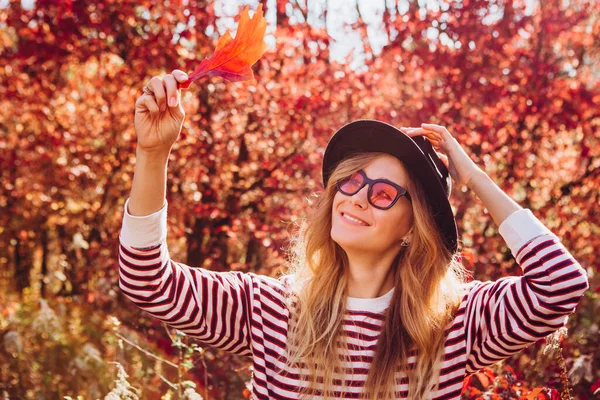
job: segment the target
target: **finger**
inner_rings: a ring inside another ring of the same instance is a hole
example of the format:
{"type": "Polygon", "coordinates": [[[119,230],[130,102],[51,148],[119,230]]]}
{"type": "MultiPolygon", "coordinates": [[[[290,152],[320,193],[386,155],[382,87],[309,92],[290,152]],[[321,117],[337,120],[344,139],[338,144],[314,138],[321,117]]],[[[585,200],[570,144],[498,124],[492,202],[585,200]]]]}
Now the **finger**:
{"type": "Polygon", "coordinates": [[[441,134],[439,132],[429,129],[420,128],[419,132],[420,131],[422,132],[429,137],[440,139],[441,138],[441,134]]]}
{"type": "Polygon", "coordinates": [[[441,141],[441,140],[439,137],[427,135],[423,135],[434,147],[439,145],[441,141]]]}
{"type": "Polygon", "coordinates": [[[434,134],[434,132],[430,130],[425,129],[420,127],[411,127],[403,129],[403,132],[414,135],[415,134],[419,135],[420,134],[430,134],[428,135],[434,134]]]}
{"type": "Polygon", "coordinates": [[[420,125],[423,127],[423,128],[432,130],[441,134],[446,133],[446,132],[449,133],[446,127],[435,124],[430,124],[424,123],[420,125]]]}
{"type": "Polygon", "coordinates": [[[425,126],[431,128],[441,129],[445,129],[445,127],[437,124],[423,123],[420,125],[423,127],[425,126]]]}
{"type": "Polygon", "coordinates": [[[168,99],[168,103],[169,107],[177,107],[178,103],[177,83],[173,75],[170,74],[165,77],[163,81],[166,89],[166,94],[168,99]]]}
{"type": "Polygon", "coordinates": [[[403,129],[402,132],[412,137],[412,136],[416,136],[420,133],[415,131],[418,128],[407,128],[409,129],[403,129]]]}
{"type": "Polygon", "coordinates": [[[145,93],[137,99],[135,103],[135,108],[136,112],[148,112],[148,110],[145,104],[145,101],[147,97],[152,97],[145,93]]]}
{"type": "Polygon", "coordinates": [[[161,111],[166,111],[166,95],[162,79],[156,76],[150,80],[149,86],[153,93],[156,99],[156,103],[161,111]]]}
{"type": "Polygon", "coordinates": [[[446,167],[447,168],[449,168],[449,161],[448,156],[447,156],[443,154],[439,153],[437,154],[440,159],[446,167]]]}
{"type": "Polygon", "coordinates": [[[156,102],[154,97],[149,95],[145,95],[141,98],[143,99],[141,103],[151,114],[154,114],[159,112],[159,107],[156,102]]]}
{"type": "Polygon", "coordinates": [[[433,131],[421,128],[416,128],[408,130],[407,134],[411,136],[417,136],[422,135],[428,138],[439,141],[441,139],[439,134],[433,131]]]}
{"type": "Polygon", "coordinates": [[[186,82],[189,78],[187,74],[180,70],[176,69],[172,71],[172,73],[173,77],[180,83],[186,82]]]}

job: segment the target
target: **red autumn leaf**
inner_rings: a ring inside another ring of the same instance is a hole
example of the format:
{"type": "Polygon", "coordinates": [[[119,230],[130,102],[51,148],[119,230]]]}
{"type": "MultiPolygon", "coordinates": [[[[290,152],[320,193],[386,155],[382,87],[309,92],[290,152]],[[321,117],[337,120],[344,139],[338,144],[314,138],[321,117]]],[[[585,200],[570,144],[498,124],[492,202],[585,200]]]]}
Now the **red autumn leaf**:
{"type": "Polygon", "coordinates": [[[480,385],[480,388],[484,390],[488,388],[494,381],[495,375],[491,369],[487,368],[483,368],[480,372],[473,374],[474,379],[473,382],[476,385],[480,385]]]}
{"type": "Polygon", "coordinates": [[[541,393],[543,396],[542,390],[543,392],[543,388],[535,388],[530,392],[526,398],[528,400],[536,400],[541,393]]]}
{"type": "Polygon", "coordinates": [[[591,388],[592,394],[596,395],[600,394],[600,379],[597,379],[591,386],[591,388]]]}
{"type": "Polygon", "coordinates": [[[189,76],[189,80],[179,86],[186,89],[193,82],[203,76],[219,76],[233,82],[249,80],[255,78],[250,67],[261,57],[268,48],[264,40],[267,23],[263,15],[262,4],[259,5],[251,20],[248,14],[248,6],[242,12],[235,39],[231,37],[229,30],[219,39],[214,53],[212,57],[204,59],[200,64],[189,76]]]}
{"type": "Polygon", "coordinates": [[[472,380],[472,375],[469,375],[468,377],[463,380],[463,384],[461,392],[461,394],[465,393],[470,385],[472,380]]]}

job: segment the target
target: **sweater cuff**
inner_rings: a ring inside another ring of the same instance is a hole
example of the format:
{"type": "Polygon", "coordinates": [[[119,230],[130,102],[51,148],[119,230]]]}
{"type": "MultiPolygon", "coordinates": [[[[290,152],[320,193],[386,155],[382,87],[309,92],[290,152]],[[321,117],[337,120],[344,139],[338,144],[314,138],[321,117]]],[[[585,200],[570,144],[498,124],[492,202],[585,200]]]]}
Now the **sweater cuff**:
{"type": "Polygon", "coordinates": [[[530,209],[524,208],[514,212],[505,219],[499,226],[499,232],[504,239],[514,256],[516,257],[520,249],[528,242],[535,237],[546,234],[552,235],[559,241],[558,237],[551,231],[534,215],[530,209]]]}
{"type": "Polygon", "coordinates": [[[142,250],[156,247],[166,240],[167,234],[167,211],[168,203],[165,198],[165,203],[161,209],[151,214],[144,216],[133,216],[128,211],[128,205],[130,198],[125,201],[122,228],[120,234],[120,241],[123,245],[136,248],[142,250]]]}

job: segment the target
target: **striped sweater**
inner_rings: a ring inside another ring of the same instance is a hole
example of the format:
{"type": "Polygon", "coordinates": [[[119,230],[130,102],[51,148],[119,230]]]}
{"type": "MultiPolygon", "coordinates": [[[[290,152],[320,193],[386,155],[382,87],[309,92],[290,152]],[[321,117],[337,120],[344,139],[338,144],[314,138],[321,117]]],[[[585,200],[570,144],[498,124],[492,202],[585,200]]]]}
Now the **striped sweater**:
{"type": "MultiPolygon", "coordinates": [[[[216,272],[200,268],[192,268],[170,258],[167,243],[167,201],[162,209],[148,216],[133,216],[128,213],[128,199],[124,207],[123,223],[119,238],[119,285],[124,295],[146,312],[208,345],[251,358],[253,368],[252,399],[298,399],[298,388],[305,386],[298,371],[289,371],[280,357],[286,345],[289,313],[284,297],[289,288],[289,281],[286,276],[278,278],[236,271],[216,272]]],[[[509,276],[493,281],[472,281],[465,285],[465,293],[455,317],[447,327],[438,391],[430,395],[435,399],[459,399],[464,377],[518,352],[566,324],[568,315],[573,313],[580,299],[589,286],[585,271],[554,234],[539,221],[529,209],[520,209],[505,219],[498,229],[523,271],[523,276],[509,276]]],[[[366,378],[386,309],[393,293],[393,289],[379,298],[348,298],[344,325],[351,353],[346,364],[346,379],[349,389],[344,393],[336,392],[336,398],[359,398],[366,378]]],[[[407,379],[402,379],[396,389],[402,399],[407,397],[407,379]]],[[[321,398],[318,385],[314,399],[321,398]]],[[[408,362],[414,363],[414,355],[408,362]]]]}

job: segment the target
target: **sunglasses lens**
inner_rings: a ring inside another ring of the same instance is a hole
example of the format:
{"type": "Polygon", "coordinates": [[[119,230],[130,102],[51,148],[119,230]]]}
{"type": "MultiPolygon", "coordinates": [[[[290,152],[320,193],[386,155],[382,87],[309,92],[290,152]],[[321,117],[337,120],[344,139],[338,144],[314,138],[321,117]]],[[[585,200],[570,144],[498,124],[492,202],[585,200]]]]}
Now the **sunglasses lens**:
{"type": "Polygon", "coordinates": [[[339,186],[341,191],[346,194],[353,195],[361,186],[363,182],[363,176],[357,172],[352,175],[348,177],[341,181],[339,186]]]}
{"type": "Polygon", "coordinates": [[[370,200],[374,205],[382,207],[387,207],[393,202],[396,197],[398,192],[396,188],[389,184],[382,182],[376,182],[372,188],[372,192],[370,200]]]}

